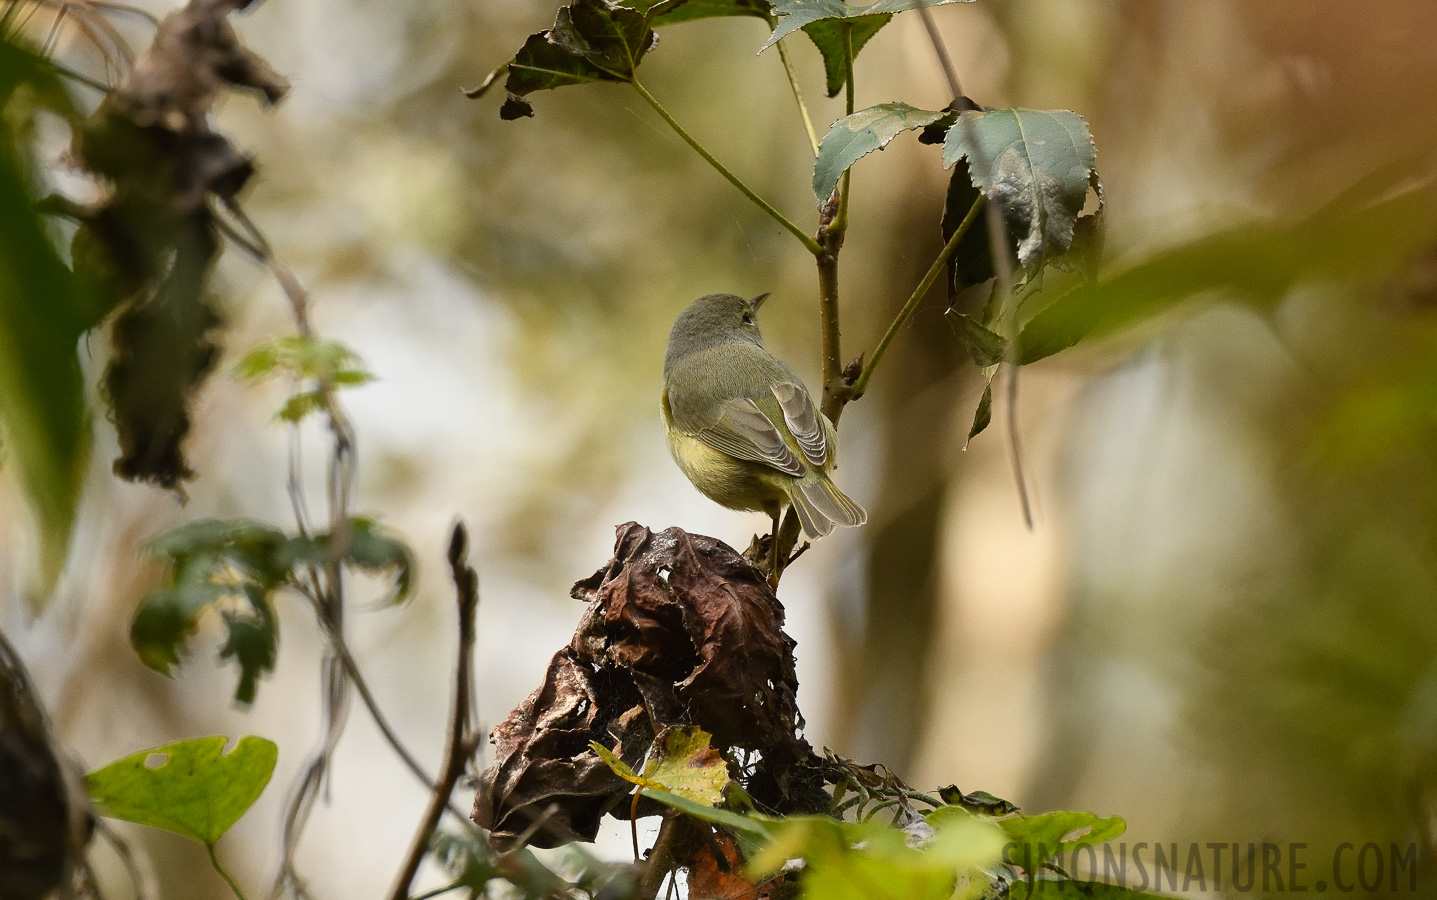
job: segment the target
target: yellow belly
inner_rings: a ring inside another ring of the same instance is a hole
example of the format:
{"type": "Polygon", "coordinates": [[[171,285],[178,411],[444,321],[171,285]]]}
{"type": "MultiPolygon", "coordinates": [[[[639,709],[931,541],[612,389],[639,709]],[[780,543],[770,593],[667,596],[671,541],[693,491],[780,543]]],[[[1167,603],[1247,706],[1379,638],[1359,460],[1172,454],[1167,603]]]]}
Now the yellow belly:
{"type": "Polygon", "coordinates": [[[737,459],[675,429],[670,420],[665,395],[663,407],[665,432],[669,449],[676,463],[696,488],[712,500],[730,509],[764,511],[771,515],[788,502],[782,481],[791,480],[788,476],[760,463],[737,459]]]}

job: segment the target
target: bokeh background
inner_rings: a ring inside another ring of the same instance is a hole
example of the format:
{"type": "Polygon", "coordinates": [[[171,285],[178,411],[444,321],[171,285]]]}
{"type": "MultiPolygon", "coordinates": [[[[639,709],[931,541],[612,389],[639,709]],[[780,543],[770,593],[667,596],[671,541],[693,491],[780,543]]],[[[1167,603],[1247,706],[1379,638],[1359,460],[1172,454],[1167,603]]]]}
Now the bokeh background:
{"type": "MultiPolygon", "coordinates": [[[[1350,241],[1392,252],[1269,291],[1263,256],[1211,254],[1176,287],[1181,303],[1024,370],[1016,419],[1037,522],[1024,527],[1002,421],[963,449],[981,382],[941,318],[948,297],[934,290],[843,424],[840,483],[871,512],[869,525],[822,540],[783,582],[811,741],[863,762],[883,762],[915,786],[984,789],[1030,809],[1073,808],[1126,817],[1131,841],[1418,842],[1428,859],[1437,743],[1437,233],[1423,216],[1350,241]]],[[[351,640],[382,704],[427,765],[437,764],[449,695],[453,621],[442,548],[456,516],[469,524],[482,589],[477,689],[486,728],[531,691],[582,611],[567,589],[609,559],[615,524],[677,525],[743,546],[766,522],[706,502],[667,459],[657,412],[663,346],[674,315],[704,292],[773,293],[762,318],[770,346],[818,385],[817,289],[810,256],[699,159],[627,87],[599,85],[535,95],[536,118],[501,123],[494,100],[462,96],[555,13],[537,0],[270,0],[236,20],[243,39],[295,85],[276,110],[231,97],[217,120],[261,165],[245,205],[312,292],[317,329],[358,351],[379,380],[345,396],[359,436],[359,506],[406,536],[420,557],[419,595],[406,607],[357,612],[351,640]]],[[[1320,268],[1330,245],[1306,242],[1299,227],[1329,205],[1431,195],[1437,135],[1437,5],[1414,1],[980,0],[933,11],[969,95],[985,105],[1075,109],[1092,125],[1108,202],[1107,272],[1139,265],[1221,230],[1261,226],[1281,238],[1285,261],[1320,268]]],[[[216,515],[288,522],[286,433],[272,418],[285,393],[217,374],[200,393],[189,452],[199,473],[187,500],[113,479],[114,431],[100,414],[71,558],[41,613],[28,514],[16,484],[0,477],[0,617],[33,668],[62,738],[90,766],[163,741],[214,733],[269,735],[282,748],[274,786],[223,844],[239,880],[257,891],[270,882],[284,791],[319,732],[319,634],[301,600],[283,599],[280,664],[249,710],[231,706],[234,672],[214,662],[220,632],[207,628],[173,680],[144,668],[127,645],[128,617],[163,572],[142,552],[146,539],[175,524],[216,515]]],[[[761,21],[722,18],[669,27],[642,69],[645,85],[721,159],[805,228],[813,224],[808,143],[761,21]]],[[[946,177],[936,151],[907,136],[857,166],[843,277],[845,353],[871,348],[936,252],[946,177]]],[[[357,707],[299,859],[316,897],[369,896],[387,886],[426,799],[357,707]]],[[[856,63],[858,107],[894,99],[937,109],[950,99],[920,20],[909,13],[880,32],[856,63]]],[[[258,342],[290,330],[286,303],[263,271],[230,252],[217,275],[229,323],[222,373],[258,342]]],[[[136,828],[166,896],[225,896],[194,844],[136,828]]],[[[820,128],[843,111],[824,97],[818,54],[797,36],[791,50],[820,128]]],[[[316,426],[303,435],[310,484],[320,486],[326,435],[316,426]]],[[[106,361],[98,339],[83,354],[92,383],[106,361]]],[[[598,849],[621,858],[627,845],[617,830],[598,849]]],[[[144,24],[124,24],[137,47],[149,40],[144,24]]]]}

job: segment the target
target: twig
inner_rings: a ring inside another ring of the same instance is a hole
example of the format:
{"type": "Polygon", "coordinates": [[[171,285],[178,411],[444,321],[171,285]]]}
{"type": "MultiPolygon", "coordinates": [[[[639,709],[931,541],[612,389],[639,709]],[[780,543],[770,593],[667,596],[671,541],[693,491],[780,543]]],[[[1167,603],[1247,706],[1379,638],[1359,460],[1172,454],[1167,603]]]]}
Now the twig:
{"type": "Polygon", "coordinates": [[[431,838],[449,802],[449,798],[464,771],[467,760],[475,750],[470,717],[474,643],[475,639],[475,614],[478,602],[477,574],[466,562],[468,538],[463,523],[455,523],[449,547],[448,558],[456,589],[458,616],[458,657],[456,665],[454,693],[447,745],[438,780],[431,795],[430,802],[390,895],[391,900],[406,900],[413,879],[428,849],[431,838]]]}
{"type": "Polygon", "coordinates": [[[865,393],[873,372],[882,359],[895,337],[913,315],[919,303],[945,268],[948,259],[971,227],[980,211],[988,205],[980,194],[927,272],[876,346],[872,355],[853,385],[853,399],[860,397],[865,393]]]}
{"type": "MultiPolygon", "coordinates": [[[[995,291],[1000,307],[1004,312],[1003,329],[1006,346],[1004,362],[1008,369],[1006,416],[1011,460],[1025,523],[1029,529],[1033,529],[1033,515],[1024,469],[1017,425],[1018,350],[1016,310],[1012,309],[1013,272],[1007,249],[1009,238],[1002,214],[994,204],[989,204],[986,213],[991,257],[995,275],[995,291]]],[[[919,12],[950,91],[955,100],[964,96],[956,69],[928,8],[920,5],[919,12]]],[[[972,123],[960,113],[957,127],[964,128],[968,145],[972,148],[971,166],[986,169],[990,163],[976,139],[972,123]]]]}
{"type": "Polygon", "coordinates": [[[819,154],[819,140],[806,104],[803,98],[797,79],[796,73],[786,49],[785,41],[779,41],[777,47],[784,70],[793,95],[797,104],[805,130],[815,157],[819,154]]]}
{"type": "Polygon", "coordinates": [[[674,849],[685,826],[685,816],[674,811],[669,811],[665,816],[654,845],[650,851],[647,864],[641,877],[636,896],[641,900],[655,900],[665,878],[674,869],[674,849]]]}
{"type": "Polygon", "coordinates": [[[919,5],[918,10],[953,99],[964,96],[960,81],[955,67],[938,30],[931,10],[927,6],[919,5]]]}
{"type": "Polygon", "coordinates": [[[819,243],[756,193],[720,162],[681,126],[662,104],[647,91],[636,78],[629,82],[634,89],[685,142],[756,205],[797,238],[815,256],[821,255],[825,250],[819,243]]]}
{"type": "Polygon", "coordinates": [[[97,817],[94,821],[96,833],[110,844],[124,867],[134,889],[136,900],[147,900],[154,895],[152,873],[148,871],[143,859],[136,854],[127,841],[106,821],[97,817]]]}

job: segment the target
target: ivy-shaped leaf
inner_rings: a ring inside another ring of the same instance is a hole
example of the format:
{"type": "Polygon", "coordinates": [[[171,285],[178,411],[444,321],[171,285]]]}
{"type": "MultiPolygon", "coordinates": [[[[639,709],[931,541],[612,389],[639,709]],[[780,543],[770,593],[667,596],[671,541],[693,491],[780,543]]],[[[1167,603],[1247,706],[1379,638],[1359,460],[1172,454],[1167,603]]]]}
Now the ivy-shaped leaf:
{"type": "Polygon", "coordinates": [[[773,33],[761,49],[766,49],[793,32],[812,23],[830,19],[854,20],[867,16],[889,15],[922,7],[931,7],[954,2],[972,2],[972,0],[882,0],[866,6],[851,5],[843,0],[776,0],[773,6],[778,22],[773,33]]]}
{"type": "Polygon", "coordinates": [[[272,741],[256,736],[241,737],[229,754],[222,752],[228,740],[222,735],[175,742],[132,754],[86,775],[85,785],[100,814],[170,831],[213,846],[259,797],[271,778],[277,759],[277,747],[272,741]]]}
{"type": "Polygon", "coordinates": [[[963,112],[947,133],[944,150],[945,166],[967,159],[973,184],[1002,209],[1016,243],[1017,258],[1022,266],[1032,268],[1067,251],[1073,240],[1076,220],[1084,204],[1097,152],[1084,119],[1070,111],[999,110],[963,112]]]}
{"type": "Polygon", "coordinates": [[[487,91],[501,73],[507,72],[505,83],[508,98],[501,112],[501,118],[510,119],[532,115],[532,107],[524,97],[530,93],[583,83],[631,81],[642,58],[657,42],[649,17],[676,8],[666,3],[655,4],[647,9],[650,15],[602,0],[574,0],[571,4],[559,9],[553,26],[548,30],[531,35],[512,60],[494,71],[478,88],[465,92],[471,97],[478,97],[487,91]]]}
{"type": "Polygon", "coordinates": [[[1030,816],[1018,815],[996,820],[1011,840],[1005,852],[1009,861],[1032,873],[1054,857],[1067,854],[1080,847],[1101,844],[1120,836],[1126,829],[1125,821],[1119,817],[1101,818],[1091,813],[1082,812],[1058,811],[1030,816]]]}
{"type": "Polygon", "coordinates": [[[819,208],[826,203],[844,173],[860,159],[868,154],[886,147],[895,137],[903,132],[922,128],[944,117],[945,112],[918,109],[902,102],[888,102],[859,111],[836,121],[822,140],[815,163],[812,186],[819,208]]]}
{"type": "Polygon", "coordinates": [[[597,742],[591,742],[590,747],[617,775],[641,788],[669,792],[697,803],[715,806],[723,801],[725,789],[731,781],[726,761],[721,754],[710,746],[711,735],[696,726],[669,728],[657,741],[660,753],[646,762],[642,774],[637,774],[615,754],[597,742]]]}

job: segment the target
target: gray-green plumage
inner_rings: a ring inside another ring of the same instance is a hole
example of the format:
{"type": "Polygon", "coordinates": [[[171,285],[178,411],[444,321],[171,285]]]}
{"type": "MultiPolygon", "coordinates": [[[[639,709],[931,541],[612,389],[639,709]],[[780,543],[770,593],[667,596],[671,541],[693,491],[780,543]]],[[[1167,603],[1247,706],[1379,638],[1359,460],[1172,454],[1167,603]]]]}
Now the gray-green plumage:
{"type": "Polygon", "coordinates": [[[835,486],[828,475],[836,462],[836,433],[831,423],[816,407],[798,375],[767,350],[754,316],[763,297],[751,301],[732,295],[717,294],[701,297],[680,314],[671,331],[664,363],[663,415],[670,449],[680,468],[703,493],[728,508],[762,510],[776,518],[782,506],[793,505],[805,533],[813,539],[827,534],[837,525],[855,526],[867,521],[864,510],[835,486]]]}

